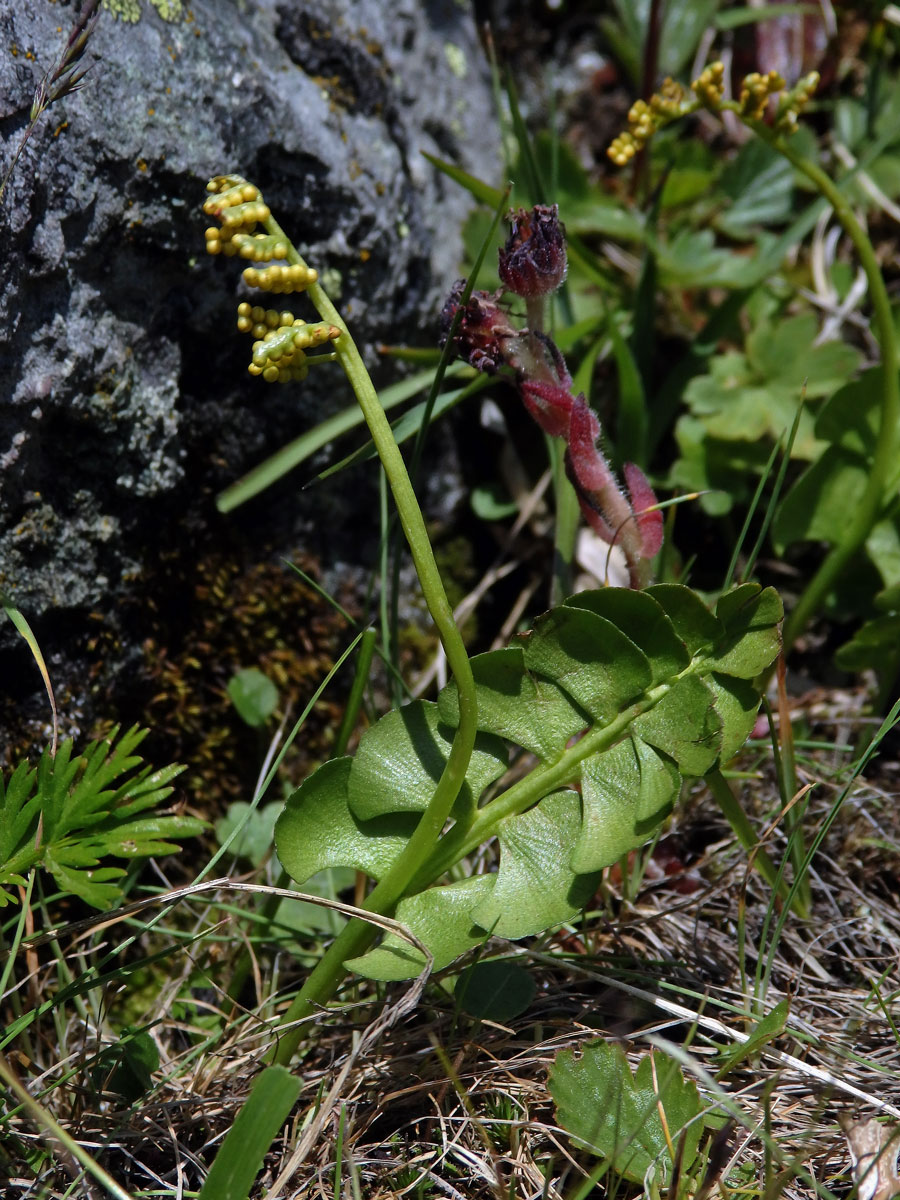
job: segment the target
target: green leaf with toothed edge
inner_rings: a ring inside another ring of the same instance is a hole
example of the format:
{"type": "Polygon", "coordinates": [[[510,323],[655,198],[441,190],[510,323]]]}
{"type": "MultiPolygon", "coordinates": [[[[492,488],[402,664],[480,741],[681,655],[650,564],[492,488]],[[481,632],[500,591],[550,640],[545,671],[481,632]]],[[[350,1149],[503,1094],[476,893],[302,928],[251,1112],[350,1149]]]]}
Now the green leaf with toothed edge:
{"type": "Polygon", "coordinates": [[[652,1178],[653,1190],[671,1180],[674,1167],[672,1151],[675,1146],[684,1170],[688,1173],[697,1155],[703,1132],[702,1105],[696,1084],[684,1078],[679,1064],[657,1049],[642,1057],[634,1075],[621,1046],[598,1039],[581,1046],[578,1051],[566,1050],[557,1054],[547,1083],[556,1106],[558,1123],[585,1149],[608,1160],[616,1173],[646,1187],[652,1178]]]}

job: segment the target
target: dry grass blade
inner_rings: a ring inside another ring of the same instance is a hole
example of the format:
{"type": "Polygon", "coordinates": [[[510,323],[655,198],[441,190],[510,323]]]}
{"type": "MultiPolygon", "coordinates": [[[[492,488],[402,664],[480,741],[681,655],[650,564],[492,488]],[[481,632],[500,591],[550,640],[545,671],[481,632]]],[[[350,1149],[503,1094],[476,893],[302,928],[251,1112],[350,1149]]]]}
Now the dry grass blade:
{"type": "Polygon", "coordinates": [[[29,122],[0,185],[1,200],[17,163],[42,114],[53,104],[80,89],[89,68],[79,67],[100,15],[100,0],[86,0],[72,27],[65,47],[58,61],[41,79],[35,91],[29,116],[29,122]]]}

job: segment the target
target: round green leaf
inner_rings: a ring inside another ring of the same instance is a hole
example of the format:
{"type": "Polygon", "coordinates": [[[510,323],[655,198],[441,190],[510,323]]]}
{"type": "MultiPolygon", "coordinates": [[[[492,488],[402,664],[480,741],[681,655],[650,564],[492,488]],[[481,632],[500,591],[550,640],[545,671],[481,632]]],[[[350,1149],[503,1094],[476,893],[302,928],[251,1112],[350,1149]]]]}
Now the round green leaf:
{"type": "Polygon", "coordinates": [[[534,630],[523,636],[525,667],[552,679],[590,715],[605,722],[612,720],[622,708],[637,698],[652,682],[652,671],[646,655],[611,622],[583,609],[563,606],[553,609],[537,619],[534,630]]]}
{"type": "Polygon", "coordinates": [[[720,761],[725,764],[743,747],[755,724],[760,702],[760,695],[749,681],[713,672],[704,682],[713,694],[716,711],[722,722],[720,761]]]}
{"type": "Polygon", "coordinates": [[[669,691],[655,707],[634,722],[634,731],[644,740],[671,757],[684,776],[702,776],[712,768],[719,756],[721,745],[721,719],[714,708],[714,697],[704,681],[693,675],[686,675],[676,681],[669,691]]]}
{"type": "Polygon", "coordinates": [[[783,607],[780,599],[772,587],[761,589],[758,584],[746,583],[721,596],[716,607],[716,614],[724,627],[724,635],[716,644],[710,663],[713,669],[721,673],[751,680],[776,658],[781,645],[780,632],[778,626],[783,616],[783,607]]]}
{"type": "Polygon", "coordinates": [[[571,868],[578,872],[596,871],[615,862],[629,851],[645,843],[673,806],[680,788],[680,777],[675,764],[638,739],[627,738],[606,752],[592,756],[582,764],[582,791],[583,821],[581,833],[571,854],[571,868]]]}
{"type": "MultiPolygon", "coordinates": [[[[361,821],[388,812],[421,812],[427,807],[446,764],[452,743],[453,729],[441,724],[437,703],[417,701],[390,712],[363,735],[349,775],[348,796],[351,809],[361,821]]],[[[455,807],[457,815],[473,809],[483,790],[507,769],[506,745],[498,738],[483,733],[478,735],[466,777],[455,807]]]]}
{"type": "Polygon", "coordinates": [[[649,659],[655,683],[671,678],[690,663],[690,655],[684,642],[676,633],[673,625],[660,604],[649,593],[626,588],[608,587],[579,593],[565,601],[567,606],[586,609],[611,622],[633,642],[649,659]]]}
{"type": "MultiPolygon", "coordinates": [[[[559,758],[571,737],[585,728],[591,719],[569,699],[556,684],[526,671],[522,646],[514,646],[474,657],[471,661],[477,696],[479,728],[503,737],[531,751],[545,762],[554,762],[559,758]]],[[[457,685],[451,681],[437,699],[441,719],[455,728],[459,721],[457,685]]]]}
{"type": "MultiPolygon", "coordinates": [[[[426,945],[433,956],[435,970],[440,970],[464,953],[484,943],[489,935],[472,918],[472,909],[491,892],[495,882],[495,875],[477,875],[446,886],[436,886],[402,900],[394,917],[426,945]]],[[[394,934],[388,934],[380,946],[360,957],[346,961],[346,967],[365,977],[385,981],[403,980],[417,976],[425,965],[424,956],[407,941],[394,934]]]]}
{"type": "Polygon", "coordinates": [[[528,936],[569,920],[585,906],[599,883],[599,873],[576,874],[570,865],[571,849],[581,830],[581,805],[577,792],[566,790],[551,794],[530,810],[501,822],[499,827],[500,861],[495,885],[488,896],[473,911],[474,919],[488,932],[512,939],[528,936]]]}
{"type": "Polygon", "coordinates": [[[275,844],[278,858],[291,877],[300,885],[317,872],[331,866],[350,866],[377,879],[386,872],[406,844],[419,819],[411,814],[390,814],[368,822],[361,822],[351,813],[348,802],[348,784],[352,760],[347,757],[326,762],[290,796],[275,826],[275,844]]]}
{"type": "Polygon", "coordinates": [[[482,961],[465,969],[457,979],[454,994],[461,1010],[474,1017],[502,1023],[510,1021],[527,1010],[535,997],[537,986],[532,973],[515,963],[505,960],[482,961]]]}
{"type": "Polygon", "coordinates": [[[278,704],[278,691],[276,685],[265,674],[255,667],[238,670],[231,678],[227,686],[227,693],[242,719],[249,725],[254,727],[262,725],[271,716],[278,704]]]}

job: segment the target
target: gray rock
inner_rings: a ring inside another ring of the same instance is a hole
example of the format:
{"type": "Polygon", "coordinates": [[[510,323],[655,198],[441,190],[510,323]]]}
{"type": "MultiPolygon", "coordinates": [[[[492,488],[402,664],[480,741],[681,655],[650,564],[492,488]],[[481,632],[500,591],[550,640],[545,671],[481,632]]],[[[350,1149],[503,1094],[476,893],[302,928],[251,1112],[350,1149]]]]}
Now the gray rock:
{"type": "MultiPolygon", "coordinates": [[[[303,385],[269,386],[246,375],[250,340],[234,331],[234,308],[245,290],[235,260],[209,259],[203,252],[205,183],[213,175],[237,170],[258,184],[282,224],[315,267],[339,273],[341,309],[371,363],[377,341],[429,343],[440,300],[457,273],[468,195],[436,172],[419,151],[428,150],[493,181],[499,160],[489,84],[467,5],[450,0],[195,1],[178,22],[167,22],[149,5],[136,25],[102,15],[86,56],[97,60],[82,90],[48,110],[19,160],[0,210],[0,591],[34,623],[48,653],[74,678],[69,694],[79,702],[80,634],[88,611],[114,624],[121,601],[139,596],[148,565],[161,553],[190,556],[217,531],[213,494],[283,443],[353,399],[339,368],[319,368],[303,385]]],[[[0,171],[4,171],[26,125],[35,82],[64,46],[74,7],[39,0],[0,9],[0,44],[16,51],[0,57],[0,171]]],[[[318,529],[325,510],[330,532],[314,552],[337,540],[368,492],[355,483],[335,497],[284,489],[255,512],[271,522],[272,546],[318,529]]],[[[24,669],[10,624],[0,627],[0,678],[24,669]]],[[[122,663],[135,652],[120,628],[122,663]]],[[[303,298],[290,297],[296,312],[306,315],[303,298]]]]}

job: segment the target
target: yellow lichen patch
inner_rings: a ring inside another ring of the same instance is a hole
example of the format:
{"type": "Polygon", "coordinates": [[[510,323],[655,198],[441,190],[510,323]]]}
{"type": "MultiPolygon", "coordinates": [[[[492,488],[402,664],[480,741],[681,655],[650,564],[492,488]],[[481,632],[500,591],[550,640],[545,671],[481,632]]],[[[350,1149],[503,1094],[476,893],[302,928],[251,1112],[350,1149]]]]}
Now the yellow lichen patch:
{"type": "MultiPolygon", "coordinates": [[[[108,11],[116,18],[128,23],[136,23],[141,19],[142,13],[140,0],[102,0],[102,7],[108,11]]],[[[148,0],[152,6],[166,22],[179,22],[183,18],[184,12],[181,0],[148,0]]]]}

